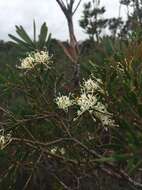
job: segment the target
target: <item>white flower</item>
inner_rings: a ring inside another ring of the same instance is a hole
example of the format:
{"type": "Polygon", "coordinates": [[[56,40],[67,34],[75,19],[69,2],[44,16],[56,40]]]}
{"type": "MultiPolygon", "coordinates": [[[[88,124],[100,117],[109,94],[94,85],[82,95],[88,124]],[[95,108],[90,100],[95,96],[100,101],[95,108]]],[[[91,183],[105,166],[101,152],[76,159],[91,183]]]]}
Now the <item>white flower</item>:
{"type": "Polygon", "coordinates": [[[71,105],[75,105],[79,106],[79,108],[77,112],[77,116],[78,117],[74,118],[74,121],[78,119],[84,112],[89,111],[89,112],[96,123],[96,119],[99,119],[103,126],[107,129],[106,127],[109,126],[116,126],[115,122],[112,117],[113,116],[112,114],[108,112],[106,105],[99,101],[98,98],[99,97],[97,92],[103,92],[103,90],[100,85],[103,82],[99,79],[95,78],[93,79],[89,78],[88,80],[84,81],[83,85],[81,87],[81,92],[80,96],[72,100],[71,100],[69,96],[61,96],[56,98],[56,103],[60,109],[67,111],[68,109],[71,105]]]}
{"type": "Polygon", "coordinates": [[[114,120],[108,115],[107,115],[100,113],[96,113],[96,117],[98,117],[98,118],[101,122],[103,126],[115,126],[116,125],[114,120]]]}
{"type": "Polygon", "coordinates": [[[34,66],[33,62],[34,64],[34,59],[33,56],[32,58],[30,54],[29,56],[22,60],[21,65],[21,66],[17,68],[26,69],[32,69],[34,66]]]}
{"type": "Polygon", "coordinates": [[[0,133],[0,149],[2,149],[6,147],[11,141],[12,139],[11,138],[11,134],[6,134],[5,136],[4,131],[3,129],[1,130],[0,131],[1,135],[0,133]]]}
{"type": "Polygon", "coordinates": [[[34,55],[34,60],[36,63],[40,63],[44,64],[48,62],[50,59],[48,52],[40,51],[41,52],[36,52],[34,55]]]}
{"type": "MultiPolygon", "coordinates": [[[[93,112],[95,116],[97,118],[102,122],[103,126],[114,126],[115,124],[114,120],[112,118],[112,114],[108,112],[106,106],[102,103],[98,101],[96,96],[92,94],[88,94],[84,93],[77,99],[77,105],[81,106],[80,107],[80,110],[79,108],[77,115],[78,113],[78,117],[79,116],[85,112],[85,111],[89,111],[91,115],[93,112]]],[[[95,122],[95,117],[94,119],[95,122]]]]}
{"type": "Polygon", "coordinates": [[[57,154],[55,153],[60,152],[63,156],[65,154],[65,150],[62,146],[62,148],[55,147],[53,148],[49,151],[53,154],[57,154]]]}
{"type": "Polygon", "coordinates": [[[90,93],[97,92],[98,91],[103,92],[103,90],[100,85],[101,83],[102,85],[102,83],[101,79],[98,79],[94,77],[94,79],[90,78],[88,80],[84,80],[83,86],[82,87],[82,91],[85,91],[89,93],[92,92],[90,93]]]}
{"type": "Polygon", "coordinates": [[[77,105],[81,106],[80,107],[80,111],[79,109],[78,114],[79,115],[86,111],[91,111],[97,102],[97,100],[96,96],[92,95],[94,94],[88,94],[85,93],[81,94],[81,95],[77,100],[77,105]]]}
{"type": "Polygon", "coordinates": [[[106,106],[100,102],[99,102],[95,105],[94,110],[95,108],[94,112],[95,116],[102,122],[103,126],[114,126],[115,124],[114,120],[112,118],[112,114],[108,112],[106,106]]]}
{"type": "Polygon", "coordinates": [[[5,143],[5,138],[2,134],[0,137],[0,146],[2,147],[5,143]]]}
{"type": "Polygon", "coordinates": [[[68,111],[68,109],[72,104],[73,106],[73,101],[71,100],[69,96],[60,96],[56,98],[56,103],[60,109],[62,109],[66,111],[68,111]]]}
{"type": "Polygon", "coordinates": [[[106,116],[102,116],[104,117],[101,117],[101,121],[104,126],[112,126],[116,125],[114,120],[110,117],[106,116]]]}
{"type": "Polygon", "coordinates": [[[91,78],[86,81],[84,81],[84,87],[88,92],[93,90],[93,91],[99,88],[98,83],[94,82],[91,78]]]}
{"type": "Polygon", "coordinates": [[[49,151],[53,154],[56,154],[57,150],[57,147],[53,148],[49,151]]]}
{"type": "Polygon", "coordinates": [[[48,52],[41,51],[39,52],[35,52],[30,54],[25,58],[21,61],[21,66],[18,66],[18,68],[23,69],[33,69],[36,65],[40,64],[44,64],[48,69],[49,67],[49,63],[51,63],[49,54],[48,53],[48,52]]]}
{"type": "Polygon", "coordinates": [[[99,102],[98,101],[94,108],[100,112],[103,113],[107,114],[108,112],[106,107],[103,103],[99,102]]]}

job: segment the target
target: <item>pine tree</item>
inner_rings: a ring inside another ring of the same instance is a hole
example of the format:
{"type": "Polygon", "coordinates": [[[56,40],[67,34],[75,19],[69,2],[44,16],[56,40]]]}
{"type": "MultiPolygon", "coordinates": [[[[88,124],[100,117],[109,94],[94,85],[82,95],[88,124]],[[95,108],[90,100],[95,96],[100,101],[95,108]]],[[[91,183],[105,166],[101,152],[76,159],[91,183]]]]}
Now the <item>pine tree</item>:
{"type": "Polygon", "coordinates": [[[86,3],[84,4],[84,8],[82,17],[79,22],[80,26],[82,27],[86,34],[88,34],[90,39],[93,40],[97,40],[98,42],[101,32],[102,34],[103,29],[105,29],[107,25],[108,19],[104,19],[103,16],[103,15],[105,12],[105,7],[100,7],[100,1],[94,0],[93,0],[86,3]]]}
{"type": "Polygon", "coordinates": [[[108,27],[111,32],[112,37],[114,38],[118,35],[119,35],[120,32],[123,25],[123,22],[121,17],[117,17],[119,18],[113,18],[109,19],[108,23],[108,27]]]}
{"type": "Polygon", "coordinates": [[[124,26],[122,30],[122,35],[126,35],[127,37],[127,35],[132,33],[133,32],[137,32],[141,35],[142,31],[141,33],[142,23],[142,0],[121,0],[120,3],[125,6],[127,6],[127,21],[126,21],[124,26]],[[129,11],[131,8],[131,14],[129,11]]]}

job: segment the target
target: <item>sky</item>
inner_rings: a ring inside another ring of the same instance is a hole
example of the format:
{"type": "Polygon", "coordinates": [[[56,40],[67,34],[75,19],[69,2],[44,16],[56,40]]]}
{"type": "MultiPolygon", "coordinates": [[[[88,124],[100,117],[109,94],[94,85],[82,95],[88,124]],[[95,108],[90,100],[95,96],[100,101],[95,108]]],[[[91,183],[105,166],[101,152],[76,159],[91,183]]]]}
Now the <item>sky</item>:
{"type": "MultiPolygon", "coordinates": [[[[40,28],[41,24],[44,22],[46,22],[49,28],[49,30],[52,34],[52,37],[57,39],[66,40],[68,37],[68,30],[65,18],[62,12],[56,2],[56,0],[4,0],[0,0],[0,41],[1,39],[5,40],[9,40],[8,34],[11,33],[11,34],[15,34],[15,25],[21,25],[28,31],[31,36],[32,34],[32,27],[33,19],[35,19],[38,28],[40,28]]],[[[112,17],[118,17],[119,11],[119,0],[101,0],[101,4],[105,6],[106,8],[105,18],[112,17]]],[[[83,5],[83,3],[89,1],[87,0],[82,0],[82,3],[74,17],[75,32],[77,37],[77,39],[81,40],[87,37],[83,31],[79,26],[78,21],[81,16],[83,5]]],[[[125,16],[126,9],[121,9],[121,16],[125,16]]]]}

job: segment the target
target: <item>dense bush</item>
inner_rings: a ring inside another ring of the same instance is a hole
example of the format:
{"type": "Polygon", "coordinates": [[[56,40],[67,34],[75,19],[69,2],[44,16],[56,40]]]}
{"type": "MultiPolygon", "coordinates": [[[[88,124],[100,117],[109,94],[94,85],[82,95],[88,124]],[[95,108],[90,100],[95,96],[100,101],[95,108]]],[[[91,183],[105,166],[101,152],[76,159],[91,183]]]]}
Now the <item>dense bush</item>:
{"type": "Polygon", "coordinates": [[[141,92],[142,78],[142,68],[141,64],[142,54],[142,44],[136,39],[125,42],[117,40],[114,41],[109,38],[105,38],[98,44],[86,42],[82,50],[84,55],[80,58],[81,70],[81,76],[80,87],[76,89],[72,88],[69,75],[63,75],[63,73],[69,72],[71,68],[68,63],[67,70],[58,64],[58,59],[61,63],[61,55],[54,51],[54,55],[50,56],[45,52],[33,52],[23,59],[13,67],[9,66],[5,69],[6,73],[1,73],[0,82],[0,88],[1,92],[0,97],[2,103],[0,108],[1,116],[1,133],[0,137],[1,147],[0,155],[1,173],[1,189],[48,189],[76,189],[74,188],[82,189],[100,186],[106,173],[120,181],[124,181],[127,187],[135,186],[137,188],[141,187],[140,180],[142,133],[141,125],[142,103],[142,96],[141,92]],[[99,186],[98,176],[101,170],[102,173],[99,186]],[[91,47],[85,55],[86,45],[91,47]]]}

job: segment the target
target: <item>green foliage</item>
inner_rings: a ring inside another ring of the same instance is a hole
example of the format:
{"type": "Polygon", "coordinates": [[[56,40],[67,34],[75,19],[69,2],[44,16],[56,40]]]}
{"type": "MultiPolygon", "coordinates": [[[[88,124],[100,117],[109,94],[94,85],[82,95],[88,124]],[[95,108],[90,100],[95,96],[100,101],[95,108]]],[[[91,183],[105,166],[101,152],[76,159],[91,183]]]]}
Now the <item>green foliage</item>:
{"type": "Polygon", "coordinates": [[[109,19],[108,23],[109,25],[109,29],[111,32],[112,37],[114,37],[115,38],[117,34],[120,35],[120,32],[123,25],[123,22],[121,17],[117,18],[113,18],[109,19]]]}
{"type": "Polygon", "coordinates": [[[109,20],[100,18],[105,12],[105,8],[103,7],[99,8],[99,3],[96,1],[89,1],[89,2],[84,4],[83,16],[82,17],[80,20],[80,25],[85,31],[89,36],[90,39],[94,40],[94,38],[98,40],[101,33],[102,33],[102,29],[106,28],[106,26],[108,21],[109,20]]]}
{"type": "Polygon", "coordinates": [[[114,158],[112,155],[111,159],[115,159],[119,161],[123,161],[125,160],[127,164],[125,166],[130,174],[131,173],[140,166],[140,157],[141,153],[140,149],[142,140],[141,115],[142,95],[141,91],[142,85],[142,66],[141,62],[142,58],[141,53],[142,49],[142,45],[137,40],[130,42],[127,44],[120,41],[116,42],[112,44],[111,40],[107,41],[106,47],[104,42],[103,44],[103,48],[100,53],[100,57],[102,57],[102,61],[97,60],[93,63],[91,61],[89,68],[93,73],[104,81],[106,92],[106,98],[108,101],[109,108],[115,115],[115,117],[119,124],[118,128],[112,130],[112,149],[114,152],[114,158]],[[121,154],[123,155],[120,160],[116,159],[115,157],[121,154]],[[125,155],[128,156],[126,159],[125,155]]]}
{"type": "Polygon", "coordinates": [[[140,36],[139,37],[140,40],[142,37],[141,27],[142,25],[142,1],[140,0],[121,0],[120,3],[125,6],[127,7],[127,19],[122,29],[121,35],[124,37],[124,36],[127,37],[134,32],[139,32],[140,36]]]}
{"type": "Polygon", "coordinates": [[[32,52],[30,51],[40,50],[49,49],[50,42],[51,38],[51,34],[48,35],[48,28],[46,24],[47,23],[43,23],[40,29],[40,32],[37,39],[36,29],[36,25],[34,20],[33,25],[33,39],[31,38],[30,37],[23,27],[24,26],[16,26],[16,32],[19,37],[19,38],[11,34],[9,34],[9,37],[14,41],[16,42],[14,44],[19,48],[20,48],[26,52],[32,52]]]}
{"type": "MultiPolygon", "coordinates": [[[[119,171],[125,170],[128,175],[134,175],[142,165],[141,160],[142,133],[141,132],[142,96],[141,90],[142,86],[142,72],[141,68],[142,52],[142,44],[137,41],[137,39],[126,43],[119,40],[114,40],[107,37],[102,39],[99,44],[88,44],[91,42],[84,43],[89,52],[85,52],[81,58],[86,64],[82,63],[82,76],[86,78],[92,73],[98,78],[102,79],[105,93],[103,98],[106,102],[108,106],[108,110],[113,113],[113,117],[119,126],[104,128],[97,119],[96,123],[88,112],[84,113],[78,120],[75,120],[77,107],[71,107],[68,113],[59,109],[55,103],[55,99],[59,92],[66,94],[67,92],[65,86],[69,84],[58,71],[55,63],[52,63],[49,70],[44,69],[43,65],[37,65],[33,70],[20,70],[9,67],[7,71],[10,75],[5,75],[1,74],[0,81],[0,86],[2,91],[1,98],[3,100],[3,106],[8,112],[1,119],[2,122],[8,121],[5,126],[6,132],[11,131],[13,140],[4,150],[1,157],[2,163],[8,159],[6,167],[10,168],[5,178],[2,178],[1,187],[7,188],[10,184],[13,188],[17,188],[17,178],[18,174],[22,169],[22,172],[26,171],[25,185],[29,177],[36,180],[36,177],[49,175],[51,180],[48,184],[52,184],[56,190],[63,186],[59,183],[59,179],[68,174],[68,170],[77,172],[84,170],[89,174],[88,168],[91,164],[94,168],[101,167],[113,167],[119,171]],[[44,159],[51,164],[52,171],[46,172],[41,169],[44,159]],[[13,163],[20,163],[20,165],[10,165],[13,163]],[[10,154],[14,155],[14,162],[10,154]],[[26,167],[24,163],[28,164],[26,167]]],[[[79,92],[74,90],[74,96],[78,96],[79,92]]],[[[4,174],[8,171],[3,167],[4,174]]],[[[33,183],[30,179],[29,187],[33,183]]],[[[66,176],[63,181],[67,183],[66,176]]],[[[56,59],[58,62],[59,53],[56,59]]],[[[55,52],[55,43],[53,49],[55,52]]],[[[68,178],[72,179],[73,175],[68,178]]]]}

